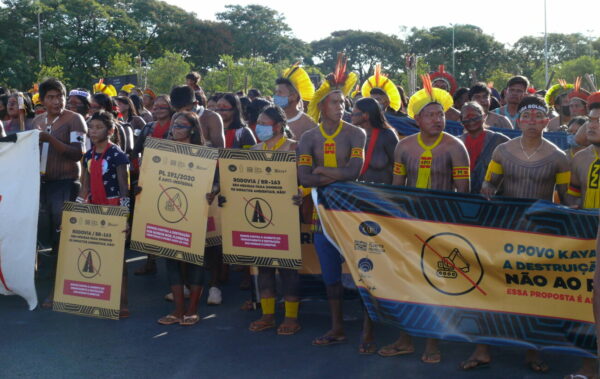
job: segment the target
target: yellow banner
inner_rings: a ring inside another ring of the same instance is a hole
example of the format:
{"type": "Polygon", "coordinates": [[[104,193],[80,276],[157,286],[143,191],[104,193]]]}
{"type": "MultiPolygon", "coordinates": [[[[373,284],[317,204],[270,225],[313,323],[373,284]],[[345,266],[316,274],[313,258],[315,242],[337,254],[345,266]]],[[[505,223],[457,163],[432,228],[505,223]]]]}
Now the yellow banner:
{"type": "Polygon", "coordinates": [[[404,302],[419,303],[569,319],[593,323],[592,292],[593,270],[595,266],[595,240],[585,240],[504,230],[500,233],[495,229],[423,221],[391,218],[369,215],[368,221],[382,230],[373,237],[359,232],[366,218],[359,213],[336,211],[320,212],[329,227],[328,231],[350,262],[355,262],[349,266],[352,276],[376,298],[399,299],[404,302]]]}
{"type": "Polygon", "coordinates": [[[222,230],[224,261],[230,263],[273,267],[300,268],[301,262],[299,207],[293,204],[292,197],[298,193],[296,158],[295,152],[222,149],[220,153],[219,160],[221,193],[226,199],[222,209],[222,230]]]}
{"type": "Polygon", "coordinates": [[[138,251],[183,261],[199,265],[203,265],[206,232],[209,207],[206,196],[212,189],[214,175],[218,153],[217,149],[159,139],[149,138],[145,142],[144,159],[141,166],[139,182],[142,192],[137,196],[132,229],[131,248],[138,251]]]}
{"type": "Polygon", "coordinates": [[[125,234],[128,210],[123,207],[92,205],[67,202],[64,207],[54,295],[53,310],[101,318],[118,319],[119,315],[124,256],[125,234]]]}

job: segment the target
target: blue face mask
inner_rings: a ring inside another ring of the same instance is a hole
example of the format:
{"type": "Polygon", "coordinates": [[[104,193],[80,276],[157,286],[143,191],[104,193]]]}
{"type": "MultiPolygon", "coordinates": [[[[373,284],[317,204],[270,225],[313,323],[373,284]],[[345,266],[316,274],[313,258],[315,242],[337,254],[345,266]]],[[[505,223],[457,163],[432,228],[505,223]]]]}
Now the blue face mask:
{"type": "Polygon", "coordinates": [[[288,106],[288,97],[276,95],[274,95],[273,100],[275,105],[280,106],[278,107],[284,108],[288,106]]]}
{"type": "Polygon", "coordinates": [[[273,127],[269,125],[267,125],[257,124],[256,127],[255,131],[257,136],[260,141],[266,141],[273,137],[273,127]]]}
{"type": "Polygon", "coordinates": [[[575,148],[580,146],[575,142],[575,134],[568,134],[567,137],[567,142],[569,147],[572,147],[575,148]]]}

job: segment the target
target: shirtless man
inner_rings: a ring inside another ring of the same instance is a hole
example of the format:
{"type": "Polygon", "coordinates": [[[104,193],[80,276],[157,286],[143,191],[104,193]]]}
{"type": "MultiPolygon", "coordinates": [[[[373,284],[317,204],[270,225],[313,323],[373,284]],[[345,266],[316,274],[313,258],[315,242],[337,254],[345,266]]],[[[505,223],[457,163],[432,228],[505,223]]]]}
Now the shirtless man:
{"type": "MultiPolygon", "coordinates": [[[[445,115],[448,108],[453,104],[453,100],[448,92],[435,88],[428,89],[428,85],[424,82],[424,88],[413,95],[409,102],[408,110],[409,116],[413,117],[419,126],[420,132],[405,138],[399,142],[395,150],[394,159],[393,185],[400,185],[428,189],[464,192],[468,193],[470,189],[469,156],[463,143],[457,138],[444,132],[446,119],[445,115]]],[[[411,336],[403,332],[396,342],[381,349],[378,354],[385,356],[408,354],[414,352],[414,348],[411,336]]],[[[441,359],[441,354],[438,348],[438,339],[427,339],[425,350],[420,359],[425,363],[439,363],[441,359]]]]}
{"type": "MultiPolygon", "coordinates": [[[[600,208],[600,160],[599,156],[600,148],[600,92],[596,92],[589,96],[589,108],[586,138],[591,145],[575,154],[571,161],[571,178],[567,194],[567,203],[577,208],[590,209],[600,208]]],[[[579,371],[570,377],[597,377],[598,371],[598,364],[597,359],[583,358],[582,365],[579,371]]],[[[594,313],[598,332],[598,324],[600,320],[600,315],[598,305],[597,292],[594,290],[594,313]]],[[[600,283],[598,283],[598,274],[594,275],[594,285],[599,286],[593,288],[600,288],[600,283]]]]}
{"type": "Polygon", "coordinates": [[[494,113],[507,117],[515,129],[519,129],[516,121],[519,116],[518,110],[520,102],[525,96],[527,92],[527,88],[529,87],[529,80],[523,76],[515,76],[508,80],[504,98],[506,105],[493,110],[494,113]]]}
{"type": "MultiPolygon", "coordinates": [[[[302,99],[303,98],[290,79],[282,77],[276,80],[276,84],[275,93],[273,99],[274,103],[284,109],[288,121],[288,125],[296,139],[300,140],[301,136],[307,131],[316,127],[316,123],[305,113],[304,113],[299,105],[302,99]]],[[[312,92],[314,93],[314,87],[312,92]]]]}
{"type": "MultiPolygon", "coordinates": [[[[320,112],[321,122],[317,128],[313,128],[305,132],[301,137],[298,148],[299,161],[298,166],[299,183],[305,188],[322,186],[330,184],[336,181],[352,181],[357,179],[363,165],[364,151],[366,136],[364,130],[341,120],[344,114],[345,96],[341,91],[332,85],[332,90],[321,99],[313,99],[320,112]]],[[[347,341],[343,325],[342,303],[343,297],[343,287],[341,281],[343,259],[339,252],[327,239],[320,228],[320,222],[314,234],[314,243],[319,259],[326,288],[331,315],[332,327],[324,335],[313,340],[313,346],[324,346],[347,341]]]]}
{"type": "MultiPolygon", "coordinates": [[[[570,175],[569,164],[565,153],[552,143],[541,136],[548,122],[548,108],[543,98],[536,96],[529,96],[524,98],[519,105],[517,118],[518,128],[523,131],[522,136],[511,140],[498,146],[492,156],[481,192],[486,198],[491,199],[496,193],[498,187],[502,181],[504,196],[552,201],[555,189],[557,190],[561,203],[565,202],[565,197],[570,175]]],[[[461,364],[463,369],[469,369],[490,362],[491,358],[488,345],[477,345],[475,350],[468,360],[461,364]]],[[[529,366],[534,372],[547,372],[549,367],[539,356],[539,352],[535,350],[528,350],[526,354],[526,360],[529,366]]]]}
{"type": "Polygon", "coordinates": [[[500,144],[508,141],[509,138],[500,133],[485,129],[484,126],[485,115],[484,110],[478,102],[470,101],[463,105],[461,112],[461,121],[466,132],[460,137],[465,145],[468,152],[470,161],[471,183],[471,193],[479,194],[494,149],[500,144]]]}
{"type": "Polygon", "coordinates": [[[508,129],[515,129],[509,119],[504,116],[489,111],[491,100],[491,89],[484,83],[479,82],[471,87],[468,92],[468,97],[470,101],[474,101],[480,104],[485,113],[485,127],[492,127],[508,129]]]}
{"type": "MultiPolygon", "coordinates": [[[[40,203],[50,217],[53,242],[53,253],[58,255],[59,233],[64,202],[75,200],[80,188],[79,178],[81,173],[80,161],[85,151],[85,136],[87,132],[87,127],[83,118],[80,114],[65,109],[66,95],[66,90],[64,86],[58,79],[50,78],[39,85],[40,98],[45,107],[47,112],[36,117],[33,122],[33,127],[41,130],[39,137],[42,143],[42,161],[46,160],[46,165],[41,167],[43,173],[40,194],[40,203]]],[[[50,308],[52,305],[52,291],[41,307],[50,308]]]]}
{"type": "Polygon", "coordinates": [[[585,209],[596,208],[600,208],[600,159],[598,153],[600,150],[600,91],[589,97],[595,102],[590,104],[590,110],[588,115],[587,130],[586,136],[591,145],[575,154],[571,162],[571,179],[568,191],[568,203],[585,209]]]}

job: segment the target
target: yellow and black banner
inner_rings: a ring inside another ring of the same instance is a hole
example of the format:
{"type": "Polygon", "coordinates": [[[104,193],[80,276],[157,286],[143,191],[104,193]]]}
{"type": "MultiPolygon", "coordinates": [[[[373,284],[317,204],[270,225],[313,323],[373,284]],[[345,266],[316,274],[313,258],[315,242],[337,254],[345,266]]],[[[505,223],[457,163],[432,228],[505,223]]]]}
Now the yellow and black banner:
{"type": "Polygon", "coordinates": [[[142,192],[137,196],[132,229],[131,248],[134,250],[200,265],[204,263],[204,253],[209,207],[205,194],[211,192],[218,154],[218,149],[153,138],[148,138],[145,143],[144,157],[141,167],[139,182],[142,192]]]}
{"type": "Polygon", "coordinates": [[[63,211],[60,244],[54,293],[53,310],[101,318],[118,319],[119,315],[123,268],[126,224],[129,211],[123,207],[95,205],[66,202],[63,211]]]}
{"type": "Polygon", "coordinates": [[[295,152],[221,149],[219,159],[221,193],[226,199],[222,209],[222,233],[224,261],[230,263],[270,267],[299,268],[301,264],[299,208],[293,204],[292,198],[298,192],[296,158],[295,152]]]}
{"type": "Polygon", "coordinates": [[[574,210],[546,202],[502,197],[489,202],[480,196],[400,187],[354,183],[337,183],[315,191],[319,216],[328,237],[342,252],[373,320],[390,322],[413,335],[478,343],[519,346],[536,349],[560,351],[593,357],[596,349],[594,321],[592,307],[592,286],[596,260],[595,241],[598,225],[597,211],[574,210]]]}

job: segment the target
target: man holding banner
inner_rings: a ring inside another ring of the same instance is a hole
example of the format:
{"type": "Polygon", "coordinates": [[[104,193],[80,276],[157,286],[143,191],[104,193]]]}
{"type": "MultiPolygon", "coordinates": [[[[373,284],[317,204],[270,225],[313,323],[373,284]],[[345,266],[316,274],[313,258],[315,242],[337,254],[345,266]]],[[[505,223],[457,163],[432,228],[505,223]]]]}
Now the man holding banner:
{"type": "MultiPolygon", "coordinates": [[[[432,87],[430,79],[427,75],[422,75],[424,89],[414,94],[409,101],[408,110],[409,116],[415,119],[420,129],[419,133],[405,138],[398,143],[395,152],[394,175],[393,184],[428,189],[464,192],[468,193],[470,186],[470,172],[469,157],[464,145],[460,140],[444,132],[445,122],[445,113],[453,103],[453,99],[448,92],[438,88],[432,87]]],[[[406,334],[402,334],[399,340],[392,344],[381,349],[380,355],[389,356],[407,354],[414,352],[411,337],[406,334]]],[[[421,359],[425,363],[438,363],[442,360],[438,347],[438,340],[428,338],[426,347],[421,359]]]]}
{"type": "MultiPolygon", "coordinates": [[[[520,103],[516,120],[518,128],[524,132],[521,136],[500,145],[495,149],[483,184],[481,193],[489,200],[495,193],[498,186],[502,181],[505,196],[519,198],[526,198],[552,201],[555,189],[558,193],[561,202],[564,202],[567,188],[570,178],[569,164],[565,153],[552,143],[541,136],[549,121],[547,115],[548,109],[544,99],[536,96],[527,96],[520,103]]],[[[461,364],[462,369],[470,369],[489,362],[491,358],[488,345],[478,344],[474,352],[469,359],[461,364]]],[[[530,368],[536,372],[545,372],[549,370],[548,364],[539,358],[538,350],[528,350],[526,360],[530,368]]]]}
{"type": "MultiPolygon", "coordinates": [[[[315,94],[309,105],[308,113],[316,122],[320,122],[318,127],[306,131],[301,138],[298,149],[299,160],[298,173],[301,185],[306,188],[323,186],[339,181],[352,181],[358,178],[363,164],[366,135],[363,130],[343,121],[345,96],[354,86],[358,76],[354,73],[346,74],[346,61],[343,55],[339,53],[335,74],[330,74],[315,94]]],[[[326,334],[312,341],[314,346],[325,346],[347,342],[343,326],[342,302],[343,288],[341,280],[343,258],[335,246],[329,242],[323,233],[319,220],[313,216],[315,223],[314,244],[318,255],[327,292],[331,315],[332,327],[326,334]]]]}
{"type": "MultiPolygon", "coordinates": [[[[40,100],[46,109],[46,113],[40,115],[33,120],[34,128],[41,130],[39,139],[42,143],[41,162],[42,183],[40,193],[41,206],[47,210],[51,221],[53,252],[57,255],[63,206],[66,201],[74,201],[80,186],[79,179],[81,167],[79,162],[85,151],[85,135],[88,129],[82,116],[74,112],[65,109],[66,91],[64,84],[55,78],[50,78],[39,85],[40,100]]],[[[52,305],[52,294],[41,305],[49,309],[52,305]]]]}

